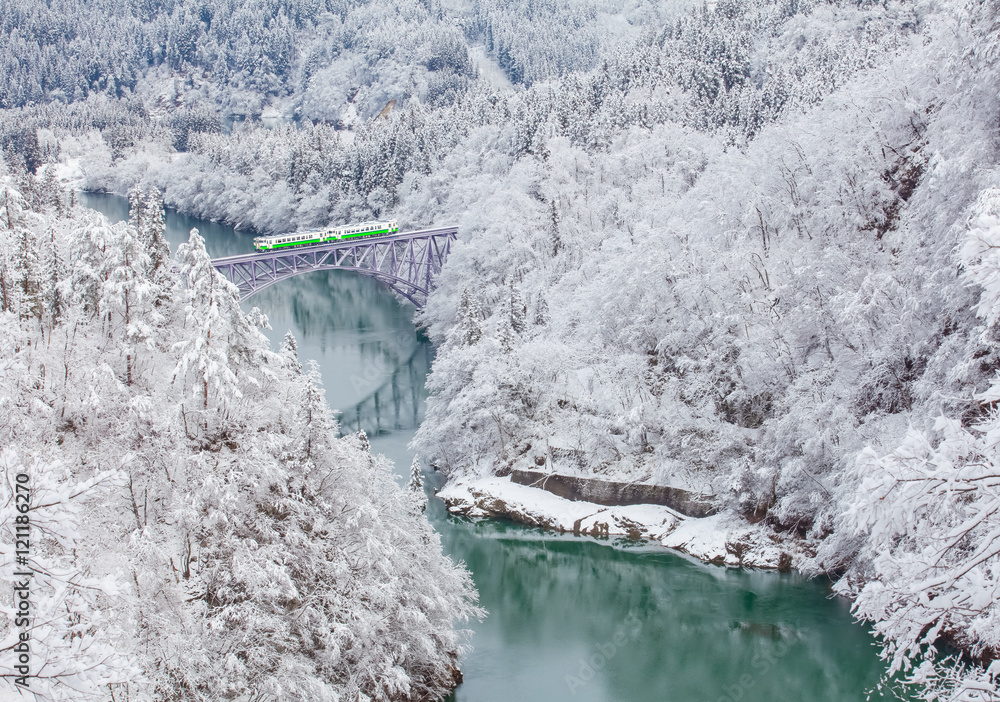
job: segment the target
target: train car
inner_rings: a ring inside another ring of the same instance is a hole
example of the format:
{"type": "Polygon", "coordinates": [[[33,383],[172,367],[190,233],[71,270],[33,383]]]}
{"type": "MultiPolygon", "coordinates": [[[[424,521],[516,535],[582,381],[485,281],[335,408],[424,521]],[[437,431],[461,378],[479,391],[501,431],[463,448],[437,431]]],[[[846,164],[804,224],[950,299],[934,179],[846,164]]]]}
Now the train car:
{"type": "Polygon", "coordinates": [[[259,251],[264,252],[280,249],[328,243],[346,239],[383,236],[398,233],[399,229],[396,220],[387,221],[371,221],[331,228],[284,234],[273,236],[255,237],[253,241],[254,248],[259,251]]]}

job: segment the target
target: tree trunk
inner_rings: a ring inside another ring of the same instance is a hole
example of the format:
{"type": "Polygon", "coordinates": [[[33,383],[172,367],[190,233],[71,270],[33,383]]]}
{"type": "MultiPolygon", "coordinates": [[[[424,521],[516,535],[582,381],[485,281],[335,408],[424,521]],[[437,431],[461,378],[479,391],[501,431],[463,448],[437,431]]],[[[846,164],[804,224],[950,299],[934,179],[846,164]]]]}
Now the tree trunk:
{"type": "Polygon", "coordinates": [[[9,282],[7,276],[6,267],[0,268],[0,294],[3,298],[2,309],[3,312],[7,312],[11,311],[9,282]]]}

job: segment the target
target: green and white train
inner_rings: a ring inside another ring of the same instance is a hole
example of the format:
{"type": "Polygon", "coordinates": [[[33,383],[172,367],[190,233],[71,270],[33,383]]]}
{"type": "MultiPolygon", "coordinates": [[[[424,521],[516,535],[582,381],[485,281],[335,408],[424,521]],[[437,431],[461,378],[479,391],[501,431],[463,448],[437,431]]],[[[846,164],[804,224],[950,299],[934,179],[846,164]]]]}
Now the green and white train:
{"type": "Polygon", "coordinates": [[[372,221],[338,227],[272,236],[254,237],[253,244],[255,249],[262,252],[272,251],[278,249],[334,242],[346,239],[383,236],[399,233],[396,219],[387,221],[372,221]]]}

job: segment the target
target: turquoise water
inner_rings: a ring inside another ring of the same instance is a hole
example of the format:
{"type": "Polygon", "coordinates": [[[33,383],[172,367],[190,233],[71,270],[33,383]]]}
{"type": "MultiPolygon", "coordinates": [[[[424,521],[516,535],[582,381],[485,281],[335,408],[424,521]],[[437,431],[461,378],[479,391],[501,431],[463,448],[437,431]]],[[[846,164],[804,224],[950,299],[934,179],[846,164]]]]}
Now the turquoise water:
{"type": "MultiPolygon", "coordinates": [[[[474,625],[473,652],[462,661],[465,680],[450,699],[456,702],[800,702],[852,702],[864,699],[883,671],[871,635],[851,618],[846,602],[831,598],[828,583],[795,575],[729,569],[703,564],[660,548],[623,541],[558,536],[501,521],[469,521],[448,516],[439,500],[433,500],[427,509],[448,554],[468,565],[490,617],[474,625]]],[[[246,304],[259,306],[270,318],[272,343],[279,343],[289,328],[297,336],[301,360],[315,359],[322,373],[330,405],[341,410],[344,432],[364,428],[372,438],[373,449],[395,460],[399,475],[407,474],[412,456],[405,448],[422,416],[425,378],[433,356],[432,347],[413,329],[413,307],[401,304],[375,280],[344,271],[303,275],[265,290],[246,304]]],[[[250,252],[252,234],[168,211],[168,239],[174,250],[193,226],[199,228],[213,257],[250,252]]],[[[127,202],[111,195],[81,194],[80,201],[118,220],[127,216],[127,202]]]]}

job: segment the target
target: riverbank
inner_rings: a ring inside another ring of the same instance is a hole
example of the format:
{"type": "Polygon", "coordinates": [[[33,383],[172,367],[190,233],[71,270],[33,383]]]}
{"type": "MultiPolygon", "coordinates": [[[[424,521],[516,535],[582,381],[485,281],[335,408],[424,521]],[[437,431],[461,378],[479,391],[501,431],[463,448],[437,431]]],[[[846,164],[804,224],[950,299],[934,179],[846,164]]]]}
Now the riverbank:
{"type": "Polygon", "coordinates": [[[809,554],[803,545],[793,541],[782,541],[762,527],[755,527],[731,515],[722,513],[704,517],[690,517],[666,506],[645,504],[607,506],[589,502],[566,499],[536,487],[514,483],[507,477],[472,478],[448,481],[437,493],[452,514],[475,518],[500,518],[559,532],[598,537],[622,537],[634,540],[652,540],[667,548],[685,553],[710,564],[780,570],[796,569],[809,554]]]}

